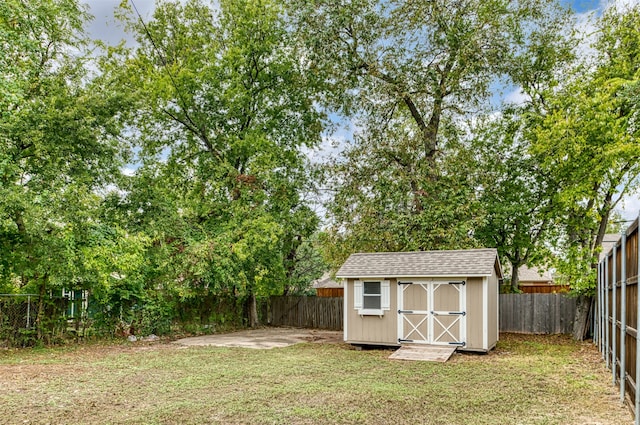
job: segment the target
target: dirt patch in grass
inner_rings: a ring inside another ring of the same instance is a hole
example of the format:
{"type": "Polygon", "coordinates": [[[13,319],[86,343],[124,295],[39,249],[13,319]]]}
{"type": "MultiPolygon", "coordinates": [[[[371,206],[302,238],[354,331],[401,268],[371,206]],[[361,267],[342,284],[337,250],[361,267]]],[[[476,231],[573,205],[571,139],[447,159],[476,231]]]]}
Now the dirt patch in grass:
{"type": "Polygon", "coordinates": [[[174,342],[179,345],[193,346],[237,347],[263,349],[282,348],[299,343],[306,342],[335,343],[343,341],[343,333],[338,331],[333,331],[280,327],[278,328],[265,328],[245,330],[231,333],[207,335],[183,338],[174,342]]]}
{"type": "Polygon", "coordinates": [[[446,364],[388,360],[389,350],[355,350],[343,343],[303,343],[288,347],[267,350],[221,347],[183,347],[167,343],[82,346],[53,349],[5,351],[0,353],[0,424],[90,423],[99,424],[198,424],[202,423],[309,424],[322,423],[367,424],[590,424],[613,425],[633,423],[628,409],[620,405],[610,375],[592,344],[574,342],[564,337],[502,335],[497,349],[488,354],[457,354],[446,364]]]}

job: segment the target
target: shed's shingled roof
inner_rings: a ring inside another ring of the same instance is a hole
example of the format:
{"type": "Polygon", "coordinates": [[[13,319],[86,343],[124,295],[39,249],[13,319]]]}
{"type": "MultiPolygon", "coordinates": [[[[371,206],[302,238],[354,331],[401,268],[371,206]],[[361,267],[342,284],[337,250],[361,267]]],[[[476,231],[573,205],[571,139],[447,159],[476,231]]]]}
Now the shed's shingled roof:
{"type": "Polygon", "coordinates": [[[499,269],[498,274],[502,278],[496,249],[490,249],[481,249],[438,251],[376,253],[362,253],[352,254],[337,272],[335,277],[342,278],[395,277],[422,277],[455,276],[459,277],[470,276],[490,276],[495,268],[499,269]]]}

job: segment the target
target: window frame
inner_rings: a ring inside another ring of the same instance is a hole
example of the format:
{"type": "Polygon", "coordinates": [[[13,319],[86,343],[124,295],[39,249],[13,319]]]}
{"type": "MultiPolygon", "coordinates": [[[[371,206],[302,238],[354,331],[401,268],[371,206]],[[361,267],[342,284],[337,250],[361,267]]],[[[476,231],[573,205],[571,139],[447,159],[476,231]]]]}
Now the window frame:
{"type": "Polygon", "coordinates": [[[363,306],[362,310],[367,311],[376,311],[374,312],[382,311],[382,281],[363,280],[362,282],[363,286],[362,295],[363,296],[362,305],[363,306]],[[367,298],[372,299],[376,299],[377,301],[378,308],[364,307],[368,304],[367,302],[367,298]],[[376,293],[367,293],[367,286],[370,287],[376,285],[378,292],[376,293]]]}
{"type": "Polygon", "coordinates": [[[363,279],[354,281],[354,307],[360,316],[380,316],[384,315],[384,312],[390,310],[390,285],[388,280],[378,279],[363,279]],[[378,283],[380,290],[378,294],[365,294],[365,285],[368,283],[378,283]],[[375,298],[379,299],[380,308],[365,308],[365,297],[375,298]]]}

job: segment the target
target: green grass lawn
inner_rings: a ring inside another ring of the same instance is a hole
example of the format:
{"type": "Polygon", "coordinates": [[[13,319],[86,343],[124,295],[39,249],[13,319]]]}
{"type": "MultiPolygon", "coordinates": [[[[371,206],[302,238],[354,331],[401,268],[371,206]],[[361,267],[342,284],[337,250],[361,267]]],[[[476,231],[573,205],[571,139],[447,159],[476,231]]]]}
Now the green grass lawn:
{"type": "Polygon", "coordinates": [[[307,424],[323,423],[376,424],[631,424],[632,418],[627,408],[620,405],[610,377],[593,345],[573,342],[566,337],[526,337],[503,335],[497,349],[487,355],[456,354],[447,364],[388,360],[389,350],[355,350],[346,344],[308,343],[271,350],[196,347],[186,348],[164,343],[149,345],[93,345],[37,350],[0,351],[0,423],[5,424],[197,424],[210,423],[307,424]]]}

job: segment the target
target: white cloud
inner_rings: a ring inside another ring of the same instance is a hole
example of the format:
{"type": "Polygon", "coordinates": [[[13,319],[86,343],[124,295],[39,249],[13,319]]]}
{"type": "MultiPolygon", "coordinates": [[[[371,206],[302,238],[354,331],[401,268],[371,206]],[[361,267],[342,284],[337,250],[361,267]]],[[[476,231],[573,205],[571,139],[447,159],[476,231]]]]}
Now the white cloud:
{"type": "MultiPolygon", "coordinates": [[[[114,12],[120,3],[120,0],[82,0],[82,2],[89,7],[89,11],[95,18],[87,24],[87,31],[92,38],[100,40],[110,45],[117,45],[121,40],[126,40],[128,45],[135,45],[133,37],[125,32],[123,25],[115,20],[114,16],[114,12]]],[[[144,19],[148,18],[155,7],[155,2],[148,0],[139,0],[136,4],[144,19]]]]}
{"type": "Polygon", "coordinates": [[[331,158],[336,156],[344,151],[345,147],[353,140],[353,135],[363,130],[353,121],[340,116],[331,114],[330,118],[333,128],[326,132],[322,136],[322,141],[319,147],[312,149],[305,148],[301,151],[314,163],[320,163],[325,162],[331,158]]]}
{"type": "Polygon", "coordinates": [[[123,175],[131,177],[132,176],[134,176],[137,170],[137,168],[133,168],[132,166],[125,166],[120,170],[123,175]]]}
{"type": "Polygon", "coordinates": [[[616,211],[621,215],[623,219],[628,220],[633,220],[637,218],[640,212],[640,194],[636,194],[626,195],[616,208],[616,211]]]}
{"type": "Polygon", "coordinates": [[[504,98],[504,102],[508,104],[516,105],[517,106],[522,105],[527,102],[531,100],[530,96],[524,93],[520,87],[519,87],[508,93],[504,98]]]}
{"type": "Polygon", "coordinates": [[[577,48],[577,55],[581,58],[593,57],[597,51],[593,48],[593,44],[596,40],[597,34],[596,19],[595,19],[599,12],[598,10],[593,10],[588,12],[578,13],[575,14],[575,26],[576,36],[581,40],[577,48]]]}
{"type": "Polygon", "coordinates": [[[640,4],[640,0],[602,0],[601,3],[601,8],[604,10],[614,7],[620,10],[624,10],[629,8],[640,4]]]}
{"type": "MultiPolygon", "coordinates": [[[[129,47],[137,45],[133,36],[125,31],[122,23],[115,20],[114,12],[119,6],[122,0],[80,0],[81,4],[88,6],[89,12],[95,18],[87,24],[86,29],[90,36],[94,39],[100,40],[109,45],[115,45],[124,39],[129,47]]],[[[156,0],[134,0],[133,3],[137,9],[145,23],[150,21],[156,6],[156,0]]],[[[214,8],[219,8],[219,3],[214,1],[212,4],[214,8]]],[[[187,0],[179,0],[184,4],[187,0]]],[[[133,4],[129,1],[129,5],[133,4]]]]}

